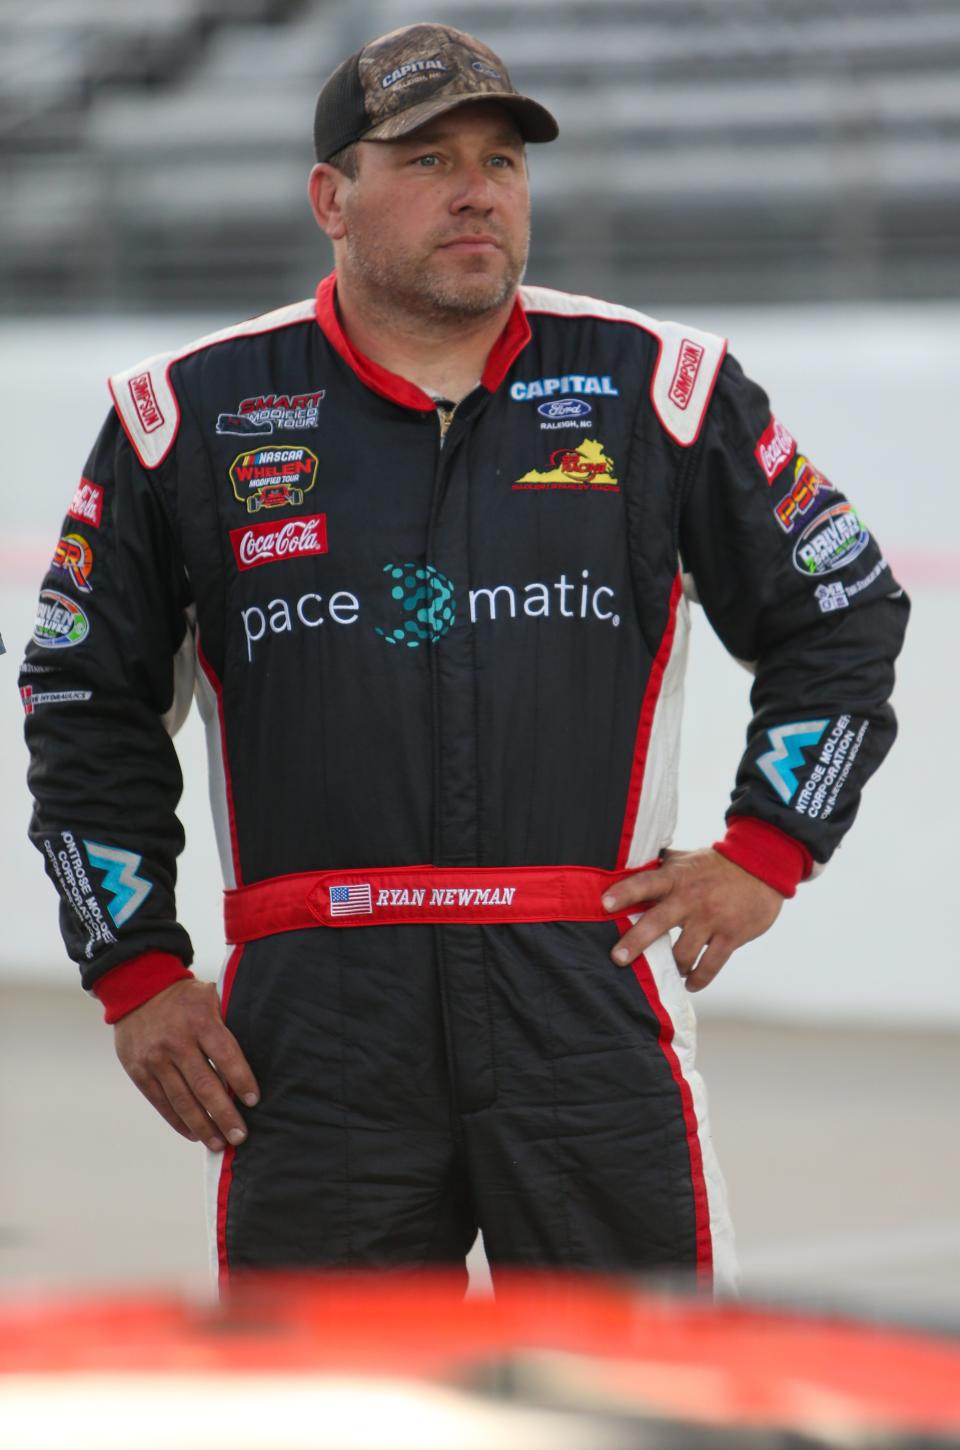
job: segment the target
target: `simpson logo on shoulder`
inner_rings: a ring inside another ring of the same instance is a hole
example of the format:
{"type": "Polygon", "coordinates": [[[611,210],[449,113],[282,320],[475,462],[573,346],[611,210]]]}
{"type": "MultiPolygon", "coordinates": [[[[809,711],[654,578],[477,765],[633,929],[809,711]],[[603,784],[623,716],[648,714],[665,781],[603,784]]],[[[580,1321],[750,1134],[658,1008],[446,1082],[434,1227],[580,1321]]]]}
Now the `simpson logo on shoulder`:
{"type": "Polygon", "coordinates": [[[691,339],[684,338],[681,344],[678,359],[668,395],[671,402],[681,410],[685,410],[690,402],[705,353],[704,347],[691,339]]]}

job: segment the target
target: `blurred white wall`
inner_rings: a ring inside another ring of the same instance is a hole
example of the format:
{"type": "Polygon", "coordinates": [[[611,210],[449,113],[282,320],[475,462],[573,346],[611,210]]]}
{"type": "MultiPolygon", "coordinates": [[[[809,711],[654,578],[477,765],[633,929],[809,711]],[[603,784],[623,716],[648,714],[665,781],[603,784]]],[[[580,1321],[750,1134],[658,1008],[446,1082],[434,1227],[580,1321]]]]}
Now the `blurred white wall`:
{"type": "MultiPolygon", "coordinates": [[[[915,612],[896,695],[902,738],[866,796],[857,828],[823,877],[802,889],[766,938],[742,950],[698,1003],[704,1011],[869,1022],[960,1024],[960,990],[953,922],[954,854],[948,835],[958,803],[952,735],[959,693],[956,642],[960,628],[960,499],[950,429],[956,391],[956,356],[960,305],[928,305],[888,308],[698,311],[689,321],[724,332],[745,367],[770,393],[774,409],[815,461],[854,500],[914,598],[915,612]]],[[[37,585],[59,534],[60,521],[108,403],[105,376],[149,353],[178,345],[233,318],[169,317],[0,323],[0,414],[4,419],[3,533],[0,537],[0,628],[9,653],[0,659],[0,836],[2,840],[0,978],[71,979],[75,971],[64,955],[56,925],[56,896],[24,834],[29,812],[16,666],[32,626],[37,585]]],[[[718,835],[748,715],[749,678],[729,660],[700,615],[695,621],[682,766],[680,845],[707,844],[718,835]]],[[[180,914],[193,936],[201,974],[215,977],[221,958],[218,865],[208,810],[203,736],[195,711],[178,738],[187,783],[180,811],[189,841],[180,866],[180,914]]]]}

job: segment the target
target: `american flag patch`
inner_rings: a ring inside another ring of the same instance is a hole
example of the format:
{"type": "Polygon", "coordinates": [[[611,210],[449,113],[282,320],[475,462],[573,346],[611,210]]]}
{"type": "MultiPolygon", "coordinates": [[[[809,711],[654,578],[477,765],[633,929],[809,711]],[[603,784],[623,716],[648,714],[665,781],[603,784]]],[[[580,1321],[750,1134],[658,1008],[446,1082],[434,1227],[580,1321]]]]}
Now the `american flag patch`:
{"type": "Polygon", "coordinates": [[[338,885],[329,887],[330,909],[331,917],[361,914],[372,914],[372,899],[370,884],[338,885]]]}

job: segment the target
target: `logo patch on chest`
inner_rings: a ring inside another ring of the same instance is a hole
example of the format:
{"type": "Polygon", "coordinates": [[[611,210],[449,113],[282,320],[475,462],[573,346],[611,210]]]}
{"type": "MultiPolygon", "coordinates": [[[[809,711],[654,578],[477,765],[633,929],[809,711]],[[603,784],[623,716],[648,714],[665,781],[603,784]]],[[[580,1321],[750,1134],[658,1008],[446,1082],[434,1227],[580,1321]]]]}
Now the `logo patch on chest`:
{"type": "Polygon", "coordinates": [[[553,451],[549,458],[549,466],[543,470],[530,470],[513,483],[513,491],[532,490],[601,490],[611,492],[619,492],[619,481],[615,474],[614,460],[604,452],[603,443],[587,438],[575,448],[560,448],[553,451]]]}

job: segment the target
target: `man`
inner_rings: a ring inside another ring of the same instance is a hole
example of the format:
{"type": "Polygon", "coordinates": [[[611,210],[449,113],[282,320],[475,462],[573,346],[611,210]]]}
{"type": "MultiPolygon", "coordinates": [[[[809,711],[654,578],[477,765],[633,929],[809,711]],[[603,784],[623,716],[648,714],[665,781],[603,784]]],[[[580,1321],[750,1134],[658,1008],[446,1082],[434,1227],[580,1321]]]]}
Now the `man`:
{"type": "Polygon", "coordinates": [[[908,606],[870,534],[713,336],[596,300],[520,286],[528,247],[527,143],[555,139],[554,118],[514,89],[502,61],[474,38],[442,25],[414,25],[376,40],[339,66],[318,97],[310,203],[337,265],[312,298],[136,366],[111,380],[115,406],[88,461],[44,587],[23,683],[65,692],[29,714],[35,839],[61,895],[64,937],[114,1030],[127,1072],[173,1128],[217,1154],[213,1213],[221,1272],[262,1265],[460,1265],[480,1225],[490,1263],[695,1271],[707,1285],[731,1278],[729,1227],[696,1071],[688,993],[707,986],[736,947],[766,931],[799,882],[834,851],[895,731],[887,700],[908,606]],[[734,656],[755,663],[754,713],[722,840],[709,849],[670,852],[687,611],[682,576],[734,656]],[[220,991],[191,978],[191,947],[173,908],[180,774],[170,739],[193,668],[210,741],[211,792],[227,887],[229,958],[220,991]]]}

